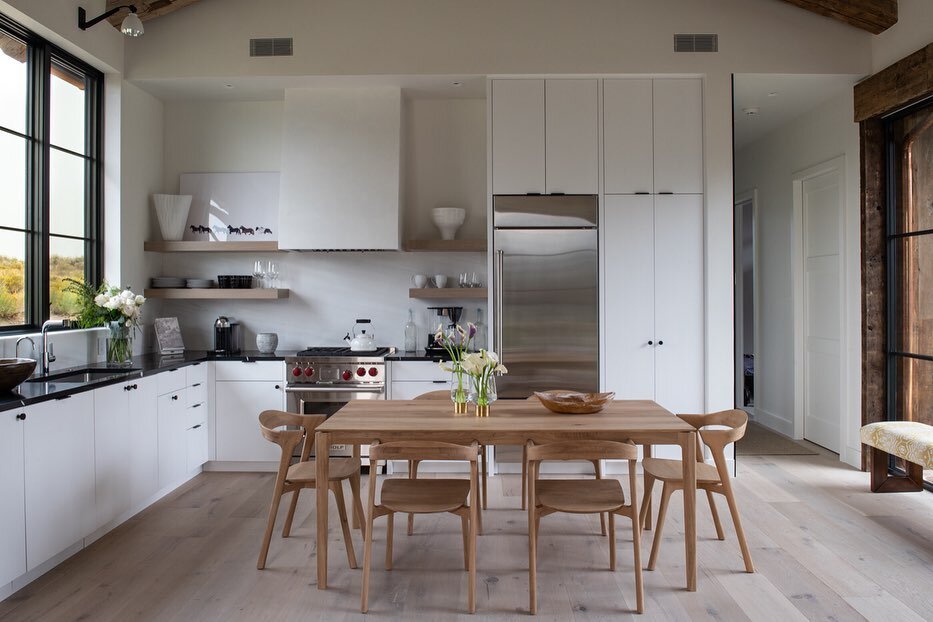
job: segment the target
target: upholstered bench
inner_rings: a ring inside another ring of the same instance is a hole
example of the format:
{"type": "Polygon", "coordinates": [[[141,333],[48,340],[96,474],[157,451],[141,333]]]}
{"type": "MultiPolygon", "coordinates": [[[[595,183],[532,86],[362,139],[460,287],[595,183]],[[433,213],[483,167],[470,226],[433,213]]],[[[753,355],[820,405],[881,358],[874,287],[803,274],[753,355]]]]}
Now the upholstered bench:
{"type": "Polygon", "coordinates": [[[878,492],[920,491],[923,484],[923,468],[933,469],[933,426],[918,422],[906,421],[889,421],[868,424],[862,427],[860,432],[861,442],[872,448],[871,463],[871,491],[878,492]],[[905,461],[906,477],[890,477],[888,471],[889,455],[900,457],[905,461]]]}

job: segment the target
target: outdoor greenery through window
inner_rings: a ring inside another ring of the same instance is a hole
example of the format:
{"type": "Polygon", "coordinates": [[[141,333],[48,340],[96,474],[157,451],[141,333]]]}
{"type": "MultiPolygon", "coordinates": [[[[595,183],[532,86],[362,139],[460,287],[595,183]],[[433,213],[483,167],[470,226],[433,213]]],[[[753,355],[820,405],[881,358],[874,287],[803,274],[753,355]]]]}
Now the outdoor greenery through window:
{"type": "Polygon", "coordinates": [[[67,277],[99,284],[100,270],[101,161],[100,148],[102,74],[0,15],[0,198],[0,330],[36,328],[45,320],[72,317],[80,309],[75,294],[65,290],[67,277]]]}

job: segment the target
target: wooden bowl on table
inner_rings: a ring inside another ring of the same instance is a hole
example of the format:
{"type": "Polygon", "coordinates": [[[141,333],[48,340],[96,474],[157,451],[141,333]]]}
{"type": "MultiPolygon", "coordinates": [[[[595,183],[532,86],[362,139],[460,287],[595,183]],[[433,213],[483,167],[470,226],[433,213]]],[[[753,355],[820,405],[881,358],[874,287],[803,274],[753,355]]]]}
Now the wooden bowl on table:
{"type": "Polygon", "coordinates": [[[585,393],[555,390],[534,393],[544,406],[553,412],[563,414],[592,414],[601,411],[606,404],[614,399],[615,393],[611,392],[603,393],[585,393]]]}
{"type": "Polygon", "coordinates": [[[19,385],[29,377],[35,369],[37,361],[32,359],[16,358],[0,358],[0,392],[10,391],[19,385]]]}

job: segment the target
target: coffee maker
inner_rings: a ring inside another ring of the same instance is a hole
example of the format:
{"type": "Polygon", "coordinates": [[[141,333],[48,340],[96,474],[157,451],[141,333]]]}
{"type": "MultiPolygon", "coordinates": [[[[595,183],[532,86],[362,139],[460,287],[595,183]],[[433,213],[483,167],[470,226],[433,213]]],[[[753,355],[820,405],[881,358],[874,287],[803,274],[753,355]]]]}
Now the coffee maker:
{"type": "MultiPolygon", "coordinates": [[[[428,307],[429,310],[435,311],[438,318],[438,322],[445,330],[454,328],[461,318],[463,311],[463,307],[428,307]]],[[[435,332],[433,331],[428,334],[427,348],[426,346],[425,351],[428,356],[446,356],[446,352],[443,347],[435,343],[435,332]]]]}
{"type": "Polygon", "coordinates": [[[237,354],[241,351],[242,337],[241,325],[237,322],[231,320],[224,316],[219,316],[214,324],[214,354],[219,355],[233,355],[237,354]]]}

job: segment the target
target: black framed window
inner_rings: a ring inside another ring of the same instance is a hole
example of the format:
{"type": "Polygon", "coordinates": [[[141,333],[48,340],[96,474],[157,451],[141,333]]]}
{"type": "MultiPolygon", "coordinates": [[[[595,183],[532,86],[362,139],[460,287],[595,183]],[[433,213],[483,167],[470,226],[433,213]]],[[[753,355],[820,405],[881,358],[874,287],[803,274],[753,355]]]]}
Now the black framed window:
{"type": "MultiPolygon", "coordinates": [[[[928,100],[885,119],[887,167],[887,259],[888,281],[887,309],[888,393],[888,419],[933,423],[933,100],[928,100]]],[[[924,475],[927,482],[933,482],[933,472],[927,470],[924,475]]],[[[898,458],[892,466],[899,469],[903,466],[898,458]]]]}
{"type": "Polygon", "coordinates": [[[44,320],[69,317],[77,313],[77,301],[64,288],[68,277],[99,283],[101,274],[102,158],[102,74],[0,14],[0,126],[0,331],[30,330],[38,328],[44,320]]]}

